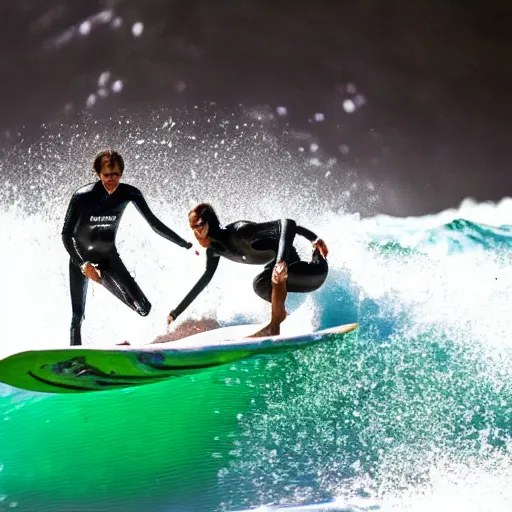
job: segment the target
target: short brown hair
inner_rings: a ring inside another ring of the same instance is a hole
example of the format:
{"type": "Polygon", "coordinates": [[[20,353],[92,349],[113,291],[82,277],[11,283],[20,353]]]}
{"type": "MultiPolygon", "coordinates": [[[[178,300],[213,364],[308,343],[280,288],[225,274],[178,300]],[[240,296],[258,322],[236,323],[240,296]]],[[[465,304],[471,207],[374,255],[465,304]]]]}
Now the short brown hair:
{"type": "Polygon", "coordinates": [[[218,219],[217,215],[212,206],[208,203],[200,203],[189,211],[189,215],[194,214],[199,218],[204,221],[208,222],[210,224],[215,224],[219,225],[220,223],[218,219]]]}
{"type": "Polygon", "coordinates": [[[121,155],[117,151],[110,149],[100,151],[96,156],[93,163],[93,168],[98,175],[100,174],[102,165],[102,160],[106,155],[109,159],[108,167],[113,167],[117,164],[122,173],[124,170],[124,161],[121,155]]]}

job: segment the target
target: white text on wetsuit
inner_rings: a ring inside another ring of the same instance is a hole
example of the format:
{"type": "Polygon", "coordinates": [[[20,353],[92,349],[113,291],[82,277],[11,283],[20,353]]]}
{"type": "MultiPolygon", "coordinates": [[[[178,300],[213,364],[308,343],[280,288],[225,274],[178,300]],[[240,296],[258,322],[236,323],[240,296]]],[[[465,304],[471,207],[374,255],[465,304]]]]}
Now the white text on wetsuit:
{"type": "Polygon", "coordinates": [[[116,221],[117,216],[110,216],[106,215],[108,216],[91,216],[90,219],[91,222],[112,222],[116,221]]]}

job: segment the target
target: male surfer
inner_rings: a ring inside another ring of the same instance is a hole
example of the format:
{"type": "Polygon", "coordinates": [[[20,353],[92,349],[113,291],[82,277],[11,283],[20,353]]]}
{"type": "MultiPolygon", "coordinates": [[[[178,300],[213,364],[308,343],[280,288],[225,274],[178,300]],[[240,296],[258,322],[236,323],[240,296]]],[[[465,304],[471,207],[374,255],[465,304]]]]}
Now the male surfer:
{"type": "Polygon", "coordinates": [[[70,334],[71,345],[81,345],[81,327],[84,316],[88,281],[90,279],[102,285],[121,301],[142,316],[147,316],[151,308],[151,304],[126,268],[117,251],[115,240],[118,227],[124,211],[129,203],[133,203],[155,232],[181,247],[189,250],[193,244],[186,241],[165,225],[153,214],[140,191],[133,186],[119,182],[124,170],[124,161],[120,154],[112,149],[99,152],[93,161],[93,168],[99,180],[82,187],[75,191],[69,203],[62,232],[63,243],[70,256],[69,268],[72,315],[70,334]]]}
{"type": "Polygon", "coordinates": [[[327,277],[328,271],[327,255],[328,251],[326,244],[311,231],[288,219],[259,223],[244,221],[235,222],[222,227],[212,206],[202,202],[189,212],[189,224],[201,246],[207,248],[206,270],[201,278],[178,306],[169,313],[168,320],[170,325],[191,303],[207,285],[212,280],[221,256],[232,261],[247,264],[262,264],[266,267],[254,280],[253,285],[254,291],[263,299],[271,303],[272,310],[270,323],[251,336],[255,337],[280,334],[280,324],[286,319],[285,300],[288,292],[311,292],[321,287],[327,277]],[[312,258],[310,262],[301,261],[293,244],[296,234],[303,236],[313,244],[312,258]]]}

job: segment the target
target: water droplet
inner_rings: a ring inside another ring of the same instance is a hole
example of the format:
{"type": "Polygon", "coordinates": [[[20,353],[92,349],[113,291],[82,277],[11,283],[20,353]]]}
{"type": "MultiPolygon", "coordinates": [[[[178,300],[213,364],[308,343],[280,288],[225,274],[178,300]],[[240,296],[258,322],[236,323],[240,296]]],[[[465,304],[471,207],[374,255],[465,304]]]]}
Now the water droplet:
{"type": "Polygon", "coordinates": [[[358,108],[366,103],[366,99],[363,94],[359,94],[355,96],[354,101],[355,104],[358,108]]]}
{"type": "Polygon", "coordinates": [[[87,99],[86,102],[87,107],[92,107],[96,102],[96,95],[94,94],[90,94],[87,99]]]}
{"type": "Polygon", "coordinates": [[[79,33],[84,36],[89,34],[91,30],[91,24],[89,21],[85,21],[81,23],[79,27],[79,33]]]}
{"type": "Polygon", "coordinates": [[[138,37],[142,35],[144,28],[144,26],[142,22],[136,22],[132,27],[132,32],[135,37],[138,37]]]}
{"type": "Polygon", "coordinates": [[[112,91],[115,93],[119,93],[123,89],[124,85],[122,81],[123,80],[116,80],[112,85],[112,91]]]}
{"type": "Polygon", "coordinates": [[[98,80],[98,87],[104,87],[110,79],[111,75],[112,74],[108,71],[103,71],[105,72],[102,72],[98,80]]]}
{"type": "Polygon", "coordinates": [[[343,101],[343,109],[348,113],[352,113],[356,110],[356,106],[353,100],[349,99],[347,99],[343,101]]]}
{"type": "Polygon", "coordinates": [[[107,23],[112,20],[113,15],[113,11],[111,10],[104,10],[99,13],[94,17],[102,23],[107,23]]]}

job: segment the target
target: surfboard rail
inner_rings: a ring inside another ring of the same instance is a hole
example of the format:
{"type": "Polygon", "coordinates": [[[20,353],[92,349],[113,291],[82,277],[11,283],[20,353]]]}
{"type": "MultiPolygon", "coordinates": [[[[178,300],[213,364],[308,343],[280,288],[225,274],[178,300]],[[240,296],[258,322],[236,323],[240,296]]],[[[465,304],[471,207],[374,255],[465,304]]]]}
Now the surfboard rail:
{"type": "Polygon", "coordinates": [[[0,360],[0,382],[29,391],[51,393],[69,393],[99,391],[136,386],[184,376],[210,369],[217,366],[256,356],[297,350],[326,341],[338,339],[356,329],[358,324],[352,323],[294,336],[279,335],[262,338],[251,338],[229,335],[229,331],[253,333],[254,325],[227,327],[204,333],[199,333],[177,341],[139,346],[88,347],[84,346],[24,351],[0,360]]]}

